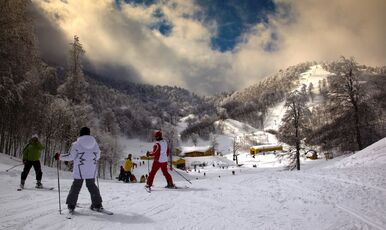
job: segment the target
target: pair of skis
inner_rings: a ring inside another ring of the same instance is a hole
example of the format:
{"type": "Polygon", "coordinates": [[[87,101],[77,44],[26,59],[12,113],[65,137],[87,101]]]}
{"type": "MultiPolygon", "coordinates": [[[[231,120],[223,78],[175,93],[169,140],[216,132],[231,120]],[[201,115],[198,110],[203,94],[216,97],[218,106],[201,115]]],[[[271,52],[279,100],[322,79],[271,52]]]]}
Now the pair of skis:
{"type": "MultiPolygon", "coordinates": [[[[92,209],[90,208],[91,211],[96,212],[107,215],[113,215],[114,213],[103,208],[104,209],[92,209]]],[[[69,210],[69,211],[66,216],[67,219],[72,219],[74,215],[76,215],[77,212],[74,210],[69,210]]],[[[80,208],[82,208],[81,206],[80,208]]]]}

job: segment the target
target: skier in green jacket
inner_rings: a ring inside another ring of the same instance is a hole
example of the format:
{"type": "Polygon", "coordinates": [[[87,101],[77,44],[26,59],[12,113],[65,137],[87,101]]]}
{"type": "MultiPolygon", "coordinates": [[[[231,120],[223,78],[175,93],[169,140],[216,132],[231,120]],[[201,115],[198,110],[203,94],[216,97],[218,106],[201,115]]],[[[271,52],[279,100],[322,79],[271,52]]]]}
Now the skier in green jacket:
{"type": "Polygon", "coordinates": [[[43,186],[41,182],[42,177],[42,173],[40,161],[41,152],[44,148],[44,146],[40,143],[37,135],[33,135],[28,144],[24,147],[23,152],[23,159],[24,167],[23,171],[21,175],[21,181],[20,188],[23,189],[24,187],[25,181],[28,175],[31,168],[32,167],[34,167],[37,182],[36,184],[36,188],[43,188],[43,186]]]}

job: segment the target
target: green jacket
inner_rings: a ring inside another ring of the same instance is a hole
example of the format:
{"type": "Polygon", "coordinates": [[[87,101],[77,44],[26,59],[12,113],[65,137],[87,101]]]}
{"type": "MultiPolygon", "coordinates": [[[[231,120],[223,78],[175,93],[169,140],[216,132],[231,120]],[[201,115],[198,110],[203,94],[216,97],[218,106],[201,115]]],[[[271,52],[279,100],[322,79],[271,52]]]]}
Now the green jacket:
{"type": "Polygon", "coordinates": [[[45,148],[44,147],[41,143],[37,142],[39,143],[30,143],[24,148],[23,153],[23,160],[33,161],[37,161],[40,160],[41,151],[45,148]]]}

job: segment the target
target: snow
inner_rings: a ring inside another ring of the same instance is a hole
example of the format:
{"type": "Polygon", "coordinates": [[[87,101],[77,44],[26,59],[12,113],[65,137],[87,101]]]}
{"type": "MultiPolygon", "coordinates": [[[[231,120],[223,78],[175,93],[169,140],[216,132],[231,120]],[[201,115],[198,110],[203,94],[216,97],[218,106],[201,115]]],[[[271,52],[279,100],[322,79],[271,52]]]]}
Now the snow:
{"type": "MultiPolygon", "coordinates": [[[[300,78],[298,83],[298,87],[295,90],[301,91],[300,90],[304,84],[308,87],[311,82],[313,85],[313,89],[314,97],[313,101],[309,102],[308,105],[311,110],[315,106],[320,104],[323,102],[323,98],[319,92],[319,81],[322,81],[328,77],[331,73],[325,70],[322,66],[318,64],[318,65],[311,66],[309,70],[305,72],[300,74],[300,78]]],[[[272,107],[268,109],[265,121],[264,122],[264,130],[278,130],[281,125],[282,121],[286,111],[285,105],[285,101],[283,101],[278,103],[272,107]]]]}
{"type": "Polygon", "coordinates": [[[211,147],[209,146],[183,146],[182,148],[181,146],[181,151],[180,155],[183,156],[187,153],[192,152],[198,151],[199,152],[204,152],[208,151],[211,147]]]}
{"type": "Polygon", "coordinates": [[[386,161],[386,138],[383,139],[367,147],[361,151],[349,157],[348,157],[341,161],[338,162],[333,166],[341,168],[350,167],[360,167],[379,166],[383,165],[386,161]]]}
{"type": "MultiPolygon", "coordinates": [[[[21,162],[0,153],[0,205],[0,229],[86,229],[125,229],[277,229],[386,229],[386,138],[349,157],[341,157],[330,160],[303,160],[301,171],[284,171],[274,154],[258,155],[262,167],[251,168],[247,166],[247,161],[253,158],[240,154],[239,161],[244,165],[240,167],[221,167],[209,165],[196,171],[186,172],[179,170],[178,172],[192,181],[191,185],[175,172],[171,172],[176,184],[182,187],[190,186],[186,189],[172,190],[160,189],[167,183],[159,171],[154,184],[156,188],[151,194],[144,190],[144,184],[136,183],[127,184],[112,180],[98,179],[104,207],[115,214],[110,216],[90,211],[86,208],[91,202],[86,188],[82,189],[78,202],[82,208],[76,208],[80,214],[68,221],[63,214],[59,216],[58,207],[57,172],[55,168],[43,167],[43,185],[56,188],[52,191],[43,191],[34,189],[34,170],[31,171],[26,183],[27,190],[16,192],[22,167],[17,167],[6,172],[7,169],[21,162]],[[275,163],[280,166],[273,167],[275,163]]],[[[61,201],[63,212],[66,212],[65,200],[72,182],[70,172],[60,171],[61,201]]],[[[144,170],[148,165],[139,167],[144,170]]]]}

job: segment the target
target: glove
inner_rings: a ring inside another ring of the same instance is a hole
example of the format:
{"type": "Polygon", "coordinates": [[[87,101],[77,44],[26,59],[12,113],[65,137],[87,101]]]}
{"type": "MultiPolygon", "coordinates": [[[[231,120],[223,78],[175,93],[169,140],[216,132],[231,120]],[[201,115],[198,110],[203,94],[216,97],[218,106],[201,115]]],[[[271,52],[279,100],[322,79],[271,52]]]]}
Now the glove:
{"type": "Polygon", "coordinates": [[[57,162],[60,158],[60,153],[56,153],[54,157],[54,158],[57,162]]]}
{"type": "Polygon", "coordinates": [[[146,153],[147,158],[148,157],[149,157],[150,154],[148,150],[146,153]]]}
{"type": "Polygon", "coordinates": [[[67,166],[68,165],[68,161],[66,161],[63,163],[67,166]]]}

